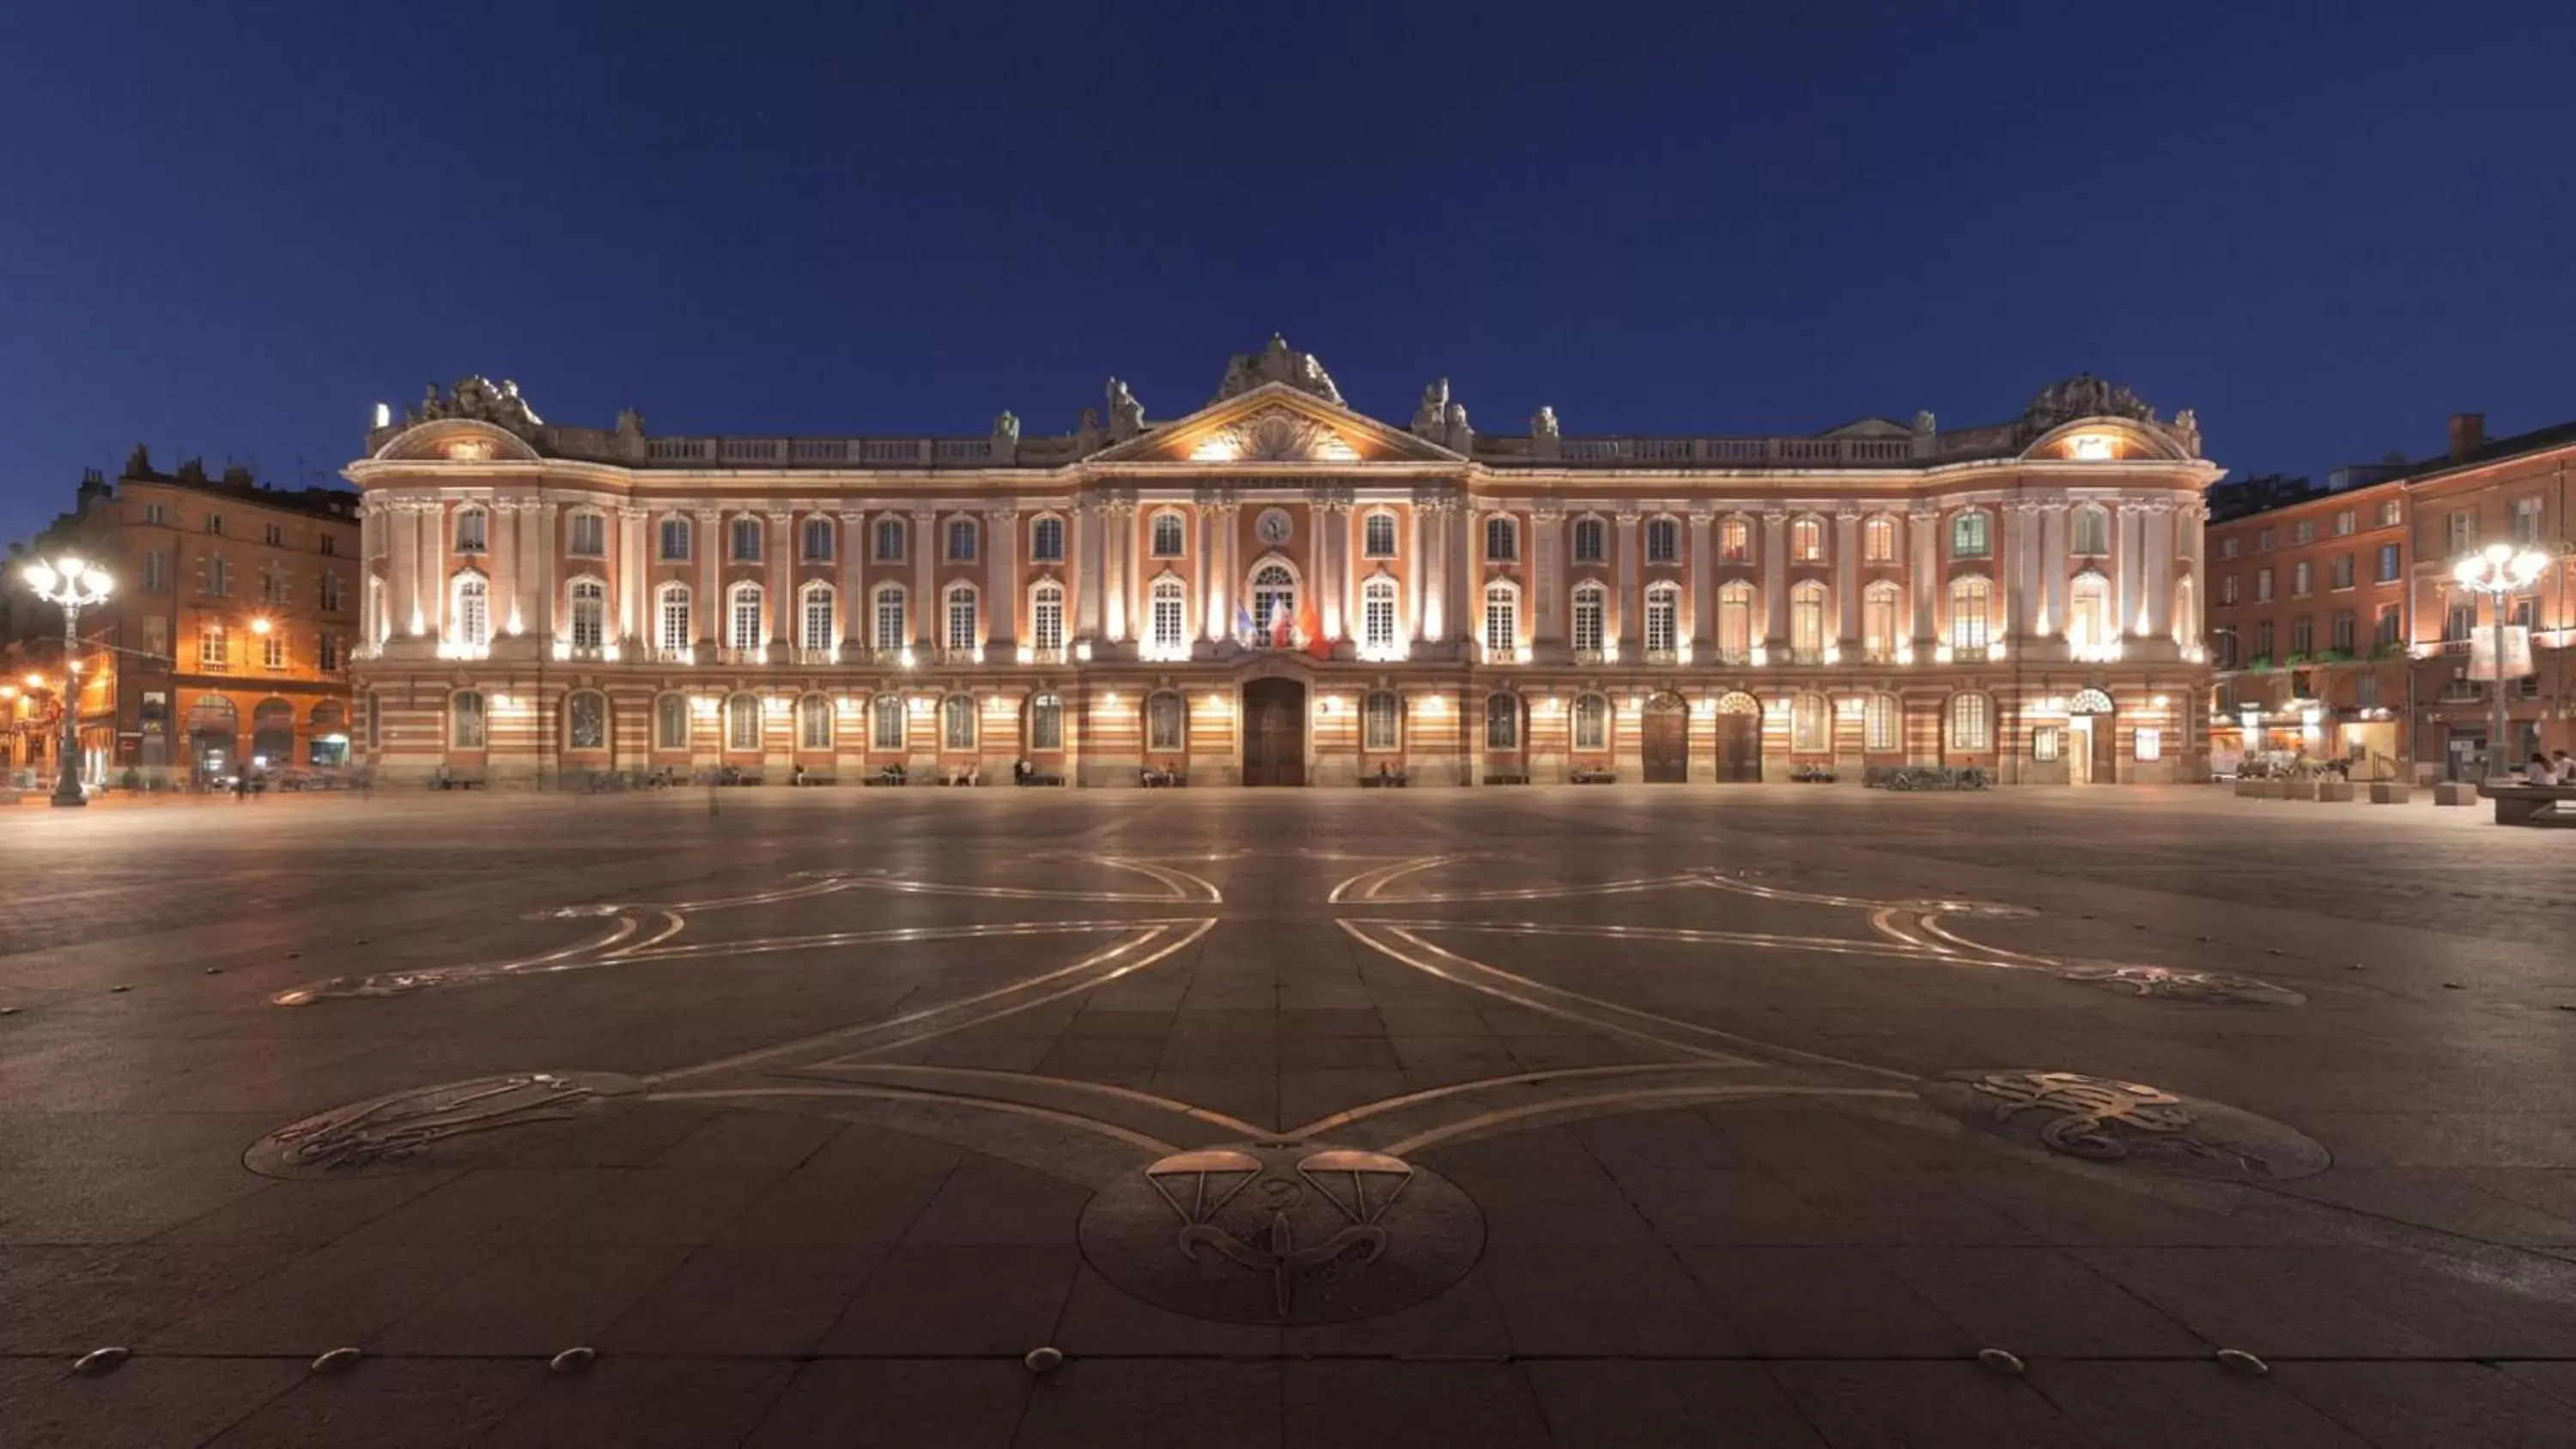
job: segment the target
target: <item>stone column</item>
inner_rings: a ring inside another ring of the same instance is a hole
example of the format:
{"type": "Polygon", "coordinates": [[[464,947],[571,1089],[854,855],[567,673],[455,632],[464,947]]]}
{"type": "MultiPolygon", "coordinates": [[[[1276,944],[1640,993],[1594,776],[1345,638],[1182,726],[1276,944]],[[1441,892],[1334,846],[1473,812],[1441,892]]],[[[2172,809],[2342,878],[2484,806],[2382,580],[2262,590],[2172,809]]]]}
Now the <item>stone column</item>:
{"type": "Polygon", "coordinates": [[[557,635],[558,600],[562,591],[555,566],[557,505],[545,499],[523,502],[521,518],[534,520],[534,536],[527,556],[516,563],[524,592],[531,598],[532,608],[527,628],[541,640],[552,641],[557,635]]]}
{"type": "Polygon", "coordinates": [[[2170,638],[2172,634],[2172,585],[2176,515],[2171,500],[2157,498],[2146,503],[2141,586],[2144,595],[2142,611],[2146,622],[2140,632],[2152,638],[2170,638]]]}
{"type": "Polygon", "coordinates": [[[2051,634],[2063,639],[2069,620],[2069,508],[2062,499],[2047,506],[2043,519],[2041,596],[2044,600],[2045,617],[2034,621],[2033,632],[2051,634]]]}
{"type": "Polygon", "coordinates": [[[449,579],[447,570],[448,544],[445,528],[446,510],[441,499],[422,499],[416,522],[416,538],[420,559],[420,577],[419,602],[424,623],[423,632],[434,639],[443,639],[449,579]]]}
{"type": "Polygon", "coordinates": [[[486,555],[483,561],[489,580],[489,600],[495,641],[524,633],[529,610],[526,606],[527,592],[519,570],[519,532],[524,528],[532,529],[532,500],[493,498],[486,503],[486,555]]]}
{"type": "Polygon", "coordinates": [[[1776,662],[1784,657],[1788,642],[1788,613],[1790,582],[1786,546],[1786,511],[1778,508],[1768,508],[1763,513],[1763,596],[1766,618],[1764,634],[1765,646],[1776,662]]]}
{"type": "Polygon", "coordinates": [[[1696,657],[1706,660],[1712,657],[1714,618],[1714,557],[1712,535],[1714,512],[1708,506],[1693,507],[1689,515],[1690,620],[1688,634],[1696,657]]]}
{"type": "Polygon", "coordinates": [[[695,629],[698,661],[711,664],[716,656],[714,652],[723,636],[725,605],[721,585],[722,511],[704,508],[693,513],[694,533],[692,544],[699,562],[700,583],[692,621],[695,629]]]}
{"type": "MultiPolygon", "coordinates": [[[[1541,501],[1532,506],[1533,550],[1527,574],[1529,585],[1523,596],[1523,632],[1533,648],[1562,642],[1562,622],[1566,550],[1564,534],[1564,509],[1560,503],[1541,501]]],[[[1483,736],[1474,737],[1480,750],[1483,736]]]]}
{"type": "Polygon", "coordinates": [[[653,636],[647,585],[650,540],[648,510],[625,505],[614,511],[617,527],[612,557],[619,603],[618,637],[621,657],[633,659],[653,636]]]}
{"type": "Polygon", "coordinates": [[[1100,636],[1102,577],[1103,504],[1096,498],[1080,499],[1068,512],[1072,534],[1070,554],[1072,561],[1069,603],[1074,615],[1070,632],[1071,639],[1087,640],[1100,636]]]}
{"type": "Polygon", "coordinates": [[[1017,575],[1016,556],[1017,526],[1020,515],[1016,508],[1004,506],[987,512],[988,581],[985,621],[988,662],[1007,662],[1017,636],[1017,612],[1022,596],[1017,575]]]}
{"type": "Polygon", "coordinates": [[[1227,638],[1233,625],[1235,609],[1231,587],[1241,580],[1238,559],[1238,505],[1230,492],[1219,492],[1213,505],[1216,544],[1212,552],[1212,576],[1209,594],[1209,626],[1211,639],[1227,638]]]}
{"type": "Polygon", "coordinates": [[[915,584],[913,591],[912,635],[918,652],[926,662],[943,639],[942,606],[936,591],[936,572],[941,543],[935,511],[923,509],[911,513],[915,584]]]}
{"type": "Polygon", "coordinates": [[[2112,505],[2109,522],[2111,547],[2109,593],[2114,606],[2113,639],[2124,638],[2130,634],[2135,620],[2135,600],[2136,570],[2132,563],[2138,526],[2135,504],[2124,499],[2112,505]]]}
{"type": "MultiPolygon", "coordinates": [[[[839,618],[839,657],[844,664],[865,659],[874,642],[872,610],[866,592],[865,561],[870,543],[866,517],[862,510],[839,513],[842,578],[839,618]]],[[[872,722],[863,713],[859,728],[872,730],[872,722]]]]}
{"type": "Polygon", "coordinates": [[[1834,567],[1835,577],[1836,625],[1830,636],[1845,661],[1859,658],[1861,617],[1859,587],[1860,524],[1862,513],[1857,506],[1843,505],[1835,511],[1834,567]]]}
{"type": "Polygon", "coordinates": [[[1121,497],[1108,500],[1101,509],[1103,526],[1101,591],[1103,595],[1103,635],[1112,642],[1128,639],[1131,602],[1130,562],[1135,530],[1135,508],[1131,499],[1121,497]]]}
{"type": "Polygon", "coordinates": [[[1408,613],[1411,639],[1417,643],[1427,640],[1429,611],[1427,605],[1431,584],[1431,564],[1428,548],[1433,529],[1428,517],[1434,505],[1426,490],[1416,490],[1408,514],[1408,538],[1406,546],[1408,613]]]}
{"type": "Polygon", "coordinates": [[[793,553],[795,516],[792,511],[768,512],[768,637],[772,646],[771,662],[789,662],[795,657],[789,651],[794,646],[797,608],[793,553]]]}
{"type": "MultiPolygon", "coordinates": [[[[2175,619],[2177,644],[2188,650],[2202,645],[2209,604],[2205,591],[2205,538],[2206,506],[2196,500],[2180,502],[2175,515],[2179,548],[2191,586],[2193,604],[2192,617],[2175,619]]],[[[2367,559],[2356,561],[2360,565],[2376,567],[2367,559]]]]}
{"type": "Polygon", "coordinates": [[[1222,576],[1217,567],[1215,511],[1212,490],[1201,489],[1193,498],[1197,538],[1192,579],[1192,594],[1199,621],[1198,637],[1212,644],[1223,637],[1222,576]]]}
{"type": "MultiPolygon", "coordinates": [[[[377,498],[373,504],[377,517],[377,528],[386,561],[383,611],[388,617],[379,621],[382,627],[381,638],[401,637],[416,633],[418,550],[413,534],[417,516],[406,498],[377,498]]],[[[175,653],[186,641],[173,640],[175,653]]]]}
{"type": "Polygon", "coordinates": [[[1474,618],[1474,601],[1481,593],[1484,571],[1472,562],[1480,555],[1482,539],[1468,537],[1478,523],[1461,492],[1449,516],[1452,520],[1446,530],[1442,553],[1445,587],[1440,618],[1433,622],[1435,638],[1448,640],[1474,618]]]}
{"type": "Polygon", "coordinates": [[[1908,539],[1912,549],[1908,596],[1911,614],[1909,631],[1918,657],[1928,661],[1940,635],[1936,603],[1942,580],[1939,546],[1941,514],[1937,508],[1911,510],[1907,515],[1908,539]]]}
{"type": "Polygon", "coordinates": [[[1622,656],[1630,662],[1642,660],[1642,595],[1640,589],[1640,509],[1624,505],[1615,512],[1615,587],[1612,598],[1614,613],[1610,633],[1617,640],[1622,656]]]}
{"type": "Polygon", "coordinates": [[[1325,640],[1337,640],[1343,637],[1343,575],[1337,534],[1347,528],[1347,507],[1331,498],[1327,490],[1319,490],[1310,509],[1313,531],[1313,587],[1318,625],[1325,640]]]}

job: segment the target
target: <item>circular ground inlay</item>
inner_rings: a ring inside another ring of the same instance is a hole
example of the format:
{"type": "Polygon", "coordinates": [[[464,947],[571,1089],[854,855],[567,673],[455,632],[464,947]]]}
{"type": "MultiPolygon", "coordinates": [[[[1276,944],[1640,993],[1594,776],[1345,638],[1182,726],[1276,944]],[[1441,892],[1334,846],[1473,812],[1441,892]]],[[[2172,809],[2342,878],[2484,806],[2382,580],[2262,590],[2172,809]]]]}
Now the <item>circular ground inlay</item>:
{"type": "Polygon", "coordinates": [[[1923,1096],[1979,1127],[2073,1157],[2175,1175],[2226,1180],[2278,1181],[2309,1176],[2330,1166],[2332,1156],[2323,1146],[2286,1126],[2219,1103],[2132,1082],[2068,1072],[2020,1069],[1954,1072],[1925,1085],[1923,1096]]]}
{"type": "Polygon", "coordinates": [[[1485,1234],[1481,1212],[1462,1190],[1430,1169],[1381,1153],[1312,1144],[1260,1143],[1174,1154],[1120,1178],[1095,1196],[1082,1216],[1078,1235],[1087,1261],[1109,1281],[1146,1302],[1201,1318],[1264,1324],[1309,1324],[1345,1321],[1389,1313],[1436,1296],[1462,1277],[1480,1256],[1485,1234]]]}
{"type": "Polygon", "coordinates": [[[472,1159],[493,1134],[612,1110],[641,1100],[642,1084],[630,1076],[595,1072],[533,1072],[480,1078],[394,1093],[316,1114],[264,1136],[247,1149],[243,1162],[253,1171],[278,1178],[321,1178],[381,1174],[472,1159]]]}
{"type": "Polygon", "coordinates": [[[2060,972],[2062,978],[2129,995],[2223,1004],[2302,1005],[2307,999],[2302,993],[2252,977],[2222,972],[2177,969],[2150,965],[2075,962],[2067,964],[2060,972]]]}

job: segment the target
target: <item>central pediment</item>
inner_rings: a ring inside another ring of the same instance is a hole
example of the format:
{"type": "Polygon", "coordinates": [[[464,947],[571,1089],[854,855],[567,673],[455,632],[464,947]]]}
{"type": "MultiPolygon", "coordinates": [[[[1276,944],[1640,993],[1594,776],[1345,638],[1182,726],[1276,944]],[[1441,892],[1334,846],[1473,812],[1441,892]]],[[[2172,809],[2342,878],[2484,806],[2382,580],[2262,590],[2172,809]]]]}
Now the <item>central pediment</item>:
{"type": "Polygon", "coordinates": [[[1372,462],[1461,462],[1461,456],[1408,432],[1367,417],[1286,382],[1269,382],[1220,400],[1190,416],[1164,423],[1095,455],[1095,462],[1238,464],[1364,464],[1372,462]]]}

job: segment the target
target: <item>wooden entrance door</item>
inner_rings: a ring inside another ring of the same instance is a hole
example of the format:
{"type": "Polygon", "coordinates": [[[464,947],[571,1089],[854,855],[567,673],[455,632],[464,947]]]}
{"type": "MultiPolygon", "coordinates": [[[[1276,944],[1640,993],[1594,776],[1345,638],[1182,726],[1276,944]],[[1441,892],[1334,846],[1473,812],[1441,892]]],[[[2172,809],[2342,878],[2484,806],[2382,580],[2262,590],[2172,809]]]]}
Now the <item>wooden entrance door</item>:
{"type": "Polygon", "coordinates": [[[2090,727],[2090,783],[2099,784],[2117,783],[2116,727],[2114,715],[2103,714],[2088,716],[2090,727]]]}
{"type": "Polygon", "coordinates": [[[1248,786],[1302,786],[1304,782],[1304,757],[1306,689],[1295,680],[1269,679],[1250,682],[1243,689],[1244,732],[1243,783],[1248,786]]]}
{"type": "Polygon", "coordinates": [[[1682,783],[1688,780],[1688,718],[1686,705],[1676,697],[1665,695],[1649,702],[1642,718],[1641,759],[1643,778],[1646,783],[1682,783]]]}
{"type": "Polygon", "coordinates": [[[1757,714],[1729,714],[1715,715],[1714,727],[1716,762],[1716,779],[1721,782],[1759,782],[1761,778],[1761,717],[1757,714]]]}

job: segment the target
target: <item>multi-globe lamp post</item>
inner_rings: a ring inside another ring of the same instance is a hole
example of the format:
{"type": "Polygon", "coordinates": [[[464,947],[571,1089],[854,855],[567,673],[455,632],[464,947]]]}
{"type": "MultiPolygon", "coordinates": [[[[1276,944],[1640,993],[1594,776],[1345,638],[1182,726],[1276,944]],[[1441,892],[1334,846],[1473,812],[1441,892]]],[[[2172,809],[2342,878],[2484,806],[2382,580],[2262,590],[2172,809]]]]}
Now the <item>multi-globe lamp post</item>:
{"type": "Polygon", "coordinates": [[[60,607],[64,612],[65,681],[61,693],[62,741],[52,802],[53,807],[78,807],[87,804],[81,781],[78,706],[80,682],[78,619],[81,610],[105,601],[113,583],[105,572],[68,555],[49,561],[38,561],[25,567],[24,578],[37,597],[60,607]]]}
{"type": "Polygon", "coordinates": [[[2498,542],[2462,558],[2454,567],[2454,579],[2465,589],[2487,596],[2493,603],[2493,664],[2491,728],[2486,779],[2500,781],[2513,763],[2506,739],[2508,724],[2505,690],[2507,597],[2530,589],[2547,569],[2550,556],[2537,549],[2498,542]]]}

